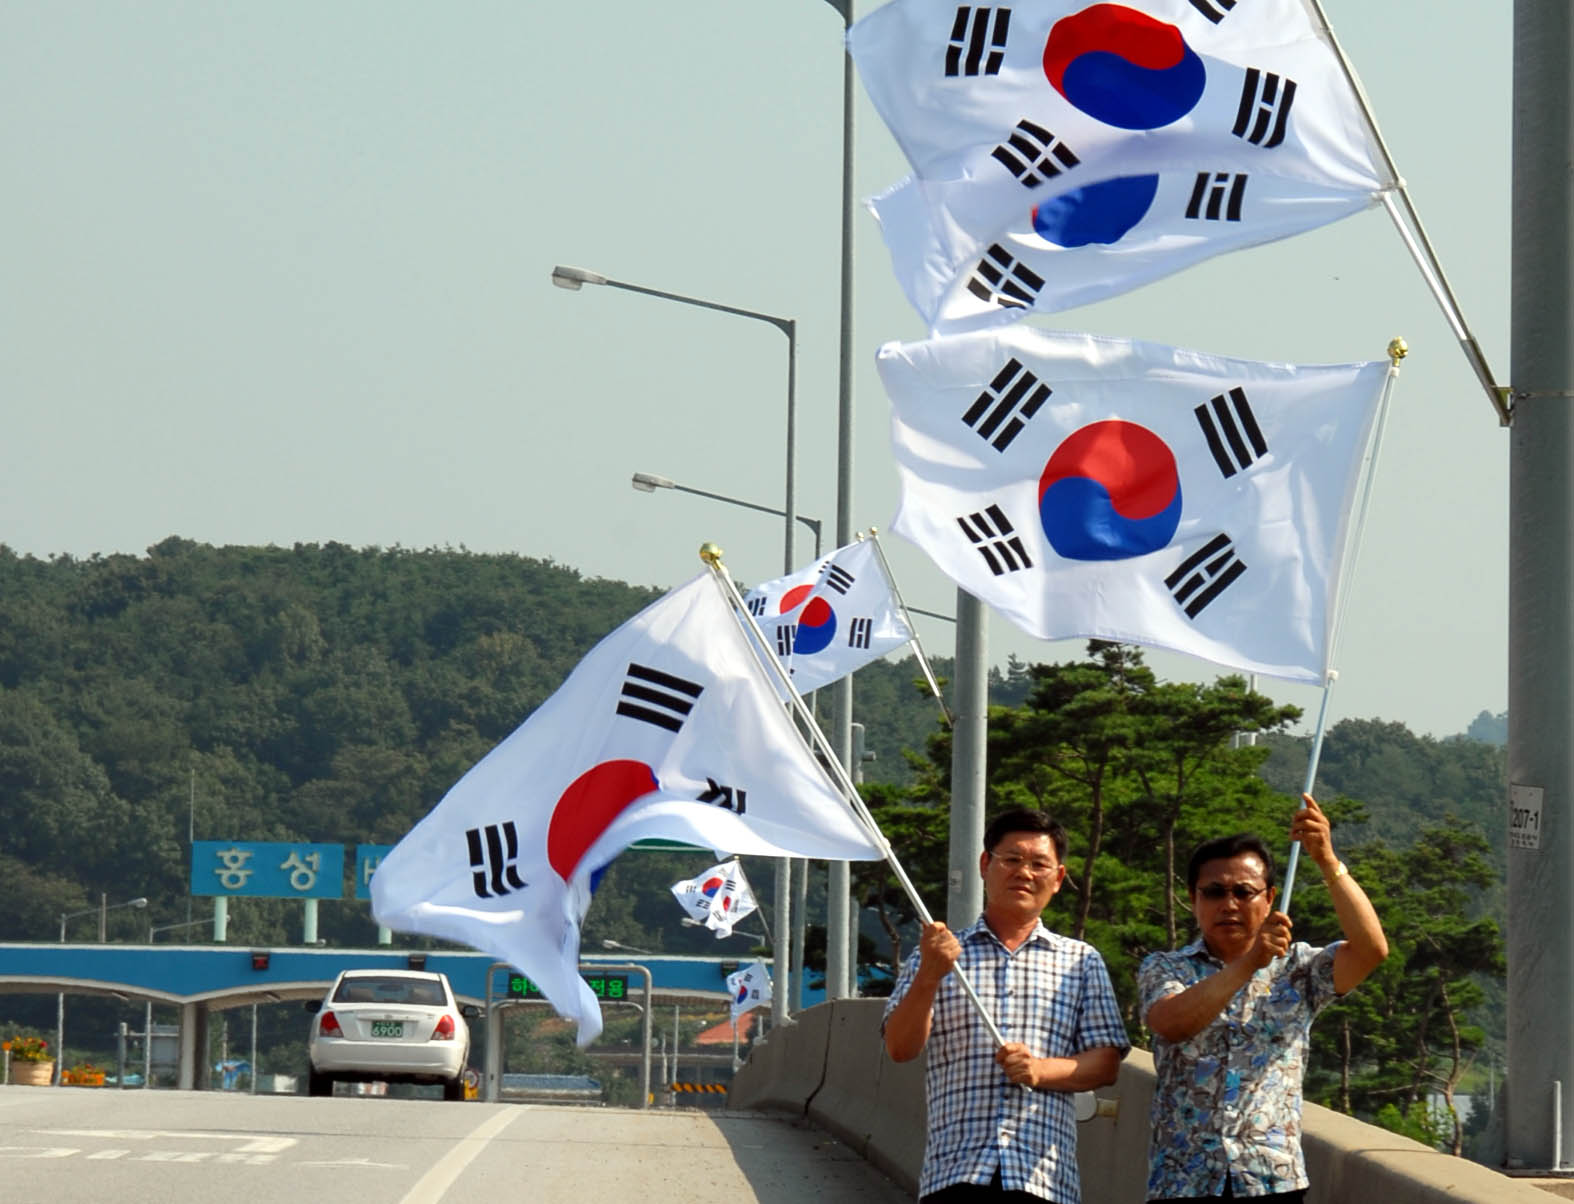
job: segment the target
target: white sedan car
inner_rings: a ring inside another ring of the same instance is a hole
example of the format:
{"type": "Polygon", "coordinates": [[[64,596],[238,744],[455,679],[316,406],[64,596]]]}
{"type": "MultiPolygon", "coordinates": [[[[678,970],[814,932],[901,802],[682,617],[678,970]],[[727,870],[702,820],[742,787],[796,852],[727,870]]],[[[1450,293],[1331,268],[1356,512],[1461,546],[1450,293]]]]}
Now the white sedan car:
{"type": "Polygon", "coordinates": [[[473,1005],[459,1007],[445,974],[411,970],[343,970],[317,1011],[309,1044],[310,1068],[308,1094],[316,1096],[332,1095],[334,1081],[370,1081],[442,1084],[445,1100],[462,1100],[471,1039],[466,1018],[480,1013],[473,1005]]]}

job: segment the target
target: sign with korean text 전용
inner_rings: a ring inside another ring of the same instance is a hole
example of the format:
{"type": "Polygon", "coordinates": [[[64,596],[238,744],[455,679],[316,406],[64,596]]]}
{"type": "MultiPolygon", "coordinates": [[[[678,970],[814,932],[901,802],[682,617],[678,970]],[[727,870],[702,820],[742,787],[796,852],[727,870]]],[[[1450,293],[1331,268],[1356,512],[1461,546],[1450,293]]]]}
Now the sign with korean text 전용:
{"type": "Polygon", "coordinates": [[[357,844],[356,851],[354,889],[354,898],[361,900],[369,900],[371,879],[382,859],[394,846],[390,844],[357,844]]]}
{"type": "MultiPolygon", "coordinates": [[[[583,974],[582,976],[594,995],[599,999],[611,1001],[620,1001],[628,997],[628,978],[624,975],[602,974],[583,974]]],[[[538,999],[544,998],[536,985],[527,976],[514,972],[509,975],[507,993],[509,998],[538,999]]]]}
{"type": "Polygon", "coordinates": [[[1539,849],[1541,845],[1544,791],[1542,787],[1532,786],[1510,785],[1510,811],[1509,848],[1539,849]]]}
{"type": "Polygon", "coordinates": [[[293,842],[199,841],[193,843],[191,893],[196,896],[234,896],[276,898],[341,898],[343,894],[343,869],[344,849],[342,845],[293,842]]]}

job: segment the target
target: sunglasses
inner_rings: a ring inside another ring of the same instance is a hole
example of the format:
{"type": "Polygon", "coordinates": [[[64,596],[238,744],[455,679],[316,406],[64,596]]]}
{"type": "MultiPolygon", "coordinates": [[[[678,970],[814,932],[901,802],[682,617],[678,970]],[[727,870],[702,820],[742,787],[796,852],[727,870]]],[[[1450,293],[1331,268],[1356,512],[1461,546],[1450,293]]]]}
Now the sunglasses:
{"type": "Polygon", "coordinates": [[[1247,902],[1268,889],[1264,886],[1253,887],[1242,883],[1226,886],[1222,884],[1212,883],[1197,889],[1198,893],[1207,901],[1218,902],[1230,895],[1239,902],[1247,902]]]}

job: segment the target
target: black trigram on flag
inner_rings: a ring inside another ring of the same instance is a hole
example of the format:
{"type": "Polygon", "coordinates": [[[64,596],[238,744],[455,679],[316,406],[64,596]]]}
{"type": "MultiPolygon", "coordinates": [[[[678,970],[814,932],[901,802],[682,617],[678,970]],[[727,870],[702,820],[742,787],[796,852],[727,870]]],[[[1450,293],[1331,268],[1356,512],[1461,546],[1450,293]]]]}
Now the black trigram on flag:
{"type": "Polygon", "coordinates": [[[1232,130],[1235,135],[1255,145],[1270,148],[1280,145],[1283,140],[1297,86],[1295,81],[1255,68],[1247,68],[1236,120],[1232,130]]]}
{"type": "Polygon", "coordinates": [[[1185,214],[1186,219],[1215,221],[1220,220],[1241,221],[1242,204],[1248,176],[1244,173],[1198,172],[1185,214]]]}
{"type": "Polygon", "coordinates": [[[1246,565],[1238,558],[1228,537],[1221,533],[1181,563],[1165,580],[1165,584],[1189,618],[1194,618],[1247,570],[1246,565]]]}
{"type": "Polygon", "coordinates": [[[1011,9],[1002,7],[974,6],[958,6],[945,61],[946,77],[997,75],[1001,67],[1008,34],[1011,9]]]}
{"type": "Polygon", "coordinates": [[[998,451],[1004,452],[1053,391],[1012,357],[962,416],[962,421],[998,451]]]}
{"type": "Polygon", "coordinates": [[[791,654],[794,647],[797,629],[797,624],[785,623],[776,627],[776,652],[779,657],[784,657],[791,654]]]}
{"type": "Polygon", "coordinates": [[[630,662],[626,679],[620,692],[621,698],[616,708],[617,714],[661,727],[672,732],[679,731],[703,689],[701,685],[654,669],[630,662]]]}
{"type": "Polygon", "coordinates": [[[757,595],[746,600],[746,606],[750,613],[757,618],[764,614],[767,604],[766,598],[762,595],[757,595]]]}
{"type": "Polygon", "coordinates": [[[475,896],[484,899],[504,896],[527,886],[520,878],[516,864],[519,850],[514,821],[469,829],[465,832],[475,896]]]}
{"type": "Polygon", "coordinates": [[[988,249],[966,286],[968,291],[983,301],[1003,307],[1027,308],[1033,304],[1045,284],[1044,279],[1011,256],[1001,245],[995,244],[988,249]]]}
{"type": "Polygon", "coordinates": [[[998,505],[991,504],[982,511],[957,518],[958,524],[995,576],[1032,567],[1032,562],[1020,538],[1014,528],[998,505]]]}
{"type": "Polygon", "coordinates": [[[1253,414],[1244,390],[1238,386],[1212,398],[1210,403],[1195,407],[1194,412],[1210,451],[1224,478],[1228,478],[1248,468],[1267,452],[1267,445],[1253,414]]]}
{"type": "Polygon", "coordinates": [[[1236,6],[1237,0],[1190,0],[1191,6],[1212,23],[1218,24],[1236,6]]]}
{"type": "Polygon", "coordinates": [[[1006,142],[995,148],[991,156],[1002,164],[1026,187],[1031,189],[1077,165],[1080,161],[1073,151],[1054,134],[1025,118],[1019,121],[1006,142]]]}
{"type": "Polygon", "coordinates": [[[849,647],[861,649],[867,649],[870,645],[872,629],[872,618],[861,617],[853,619],[850,625],[848,643],[849,647]]]}
{"type": "Polygon", "coordinates": [[[726,810],[735,811],[739,816],[746,813],[746,790],[718,784],[714,779],[707,777],[708,790],[699,795],[697,801],[716,805],[726,810]]]}
{"type": "Polygon", "coordinates": [[[823,580],[825,585],[839,594],[845,595],[856,580],[855,576],[836,564],[830,563],[823,572],[823,580]]]}

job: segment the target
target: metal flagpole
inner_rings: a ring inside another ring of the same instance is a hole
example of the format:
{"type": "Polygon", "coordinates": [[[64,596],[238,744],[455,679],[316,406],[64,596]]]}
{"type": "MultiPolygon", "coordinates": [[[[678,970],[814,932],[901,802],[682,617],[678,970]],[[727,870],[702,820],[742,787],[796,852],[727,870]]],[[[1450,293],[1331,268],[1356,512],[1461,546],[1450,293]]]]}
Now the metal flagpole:
{"type": "Polygon", "coordinates": [[[1319,0],[1305,0],[1321,30],[1356,98],[1369,132],[1393,181],[1391,192],[1399,195],[1410,224],[1408,228],[1394,205],[1390,191],[1381,194],[1384,205],[1443,312],[1463,350],[1498,415],[1500,426],[1511,424],[1510,390],[1497,384],[1476,338],[1469,328],[1395,162],[1379,129],[1366,93],[1335,35],[1319,0]]]}
{"type": "Polygon", "coordinates": [[[892,573],[878,537],[877,528],[870,527],[868,537],[875,548],[880,566],[898,608],[913,635],[910,644],[917,658],[927,683],[941,710],[947,726],[953,726],[954,718],[944,699],[937,680],[917,634],[917,630],[892,573]]]}
{"type": "MultiPolygon", "coordinates": [[[[1390,371],[1385,381],[1371,442],[1371,448],[1360,500],[1357,506],[1355,524],[1346,558],[1346,568],[1341,580],[1328,642],[1326,662],[1333,660],[1337,641],[1343,629],[1344,619],[1364,532],[1378,460],[1386,428],[1394,384],[1398,376],[1400,362],[1409,352],[1403,338],[1394,338],[1389,342],[1390,371]]],[[[1325,733],[1330,693],[1339,673],[1330,669],[1326,674],[1320,708],[1302,794],[1312,794],[1325,733]]],[[[1290,848],[1283,891],[1278,910],[1288,913],[1292,895],[1301,846],[1295,841],[1290,848]]]]}
{"type": "MultiPolygon", "coordinates": [[[[754,638],[745,640],[756,663],[767,676],[772,676],[784,685],[788,704],[815,745],[811,751],[842,792],[853,813],[880,849],[885,860],[912,904],[921,925],[933,924],[933,918],[855,787],[847,770],[839,760],[791,681],[774,657],[760,654],[766,645],[763,635],[721,559],[721,548],[707,542],[700,550],[700,555],[729,599],[737,621],[745,625],[754,638]]],[[[1003,1046],[1007,1043],[996,1023],[986,1010],[974,987],[960,967],[954,967],[952,972],[997,1044],[1003,1046]]]]}

